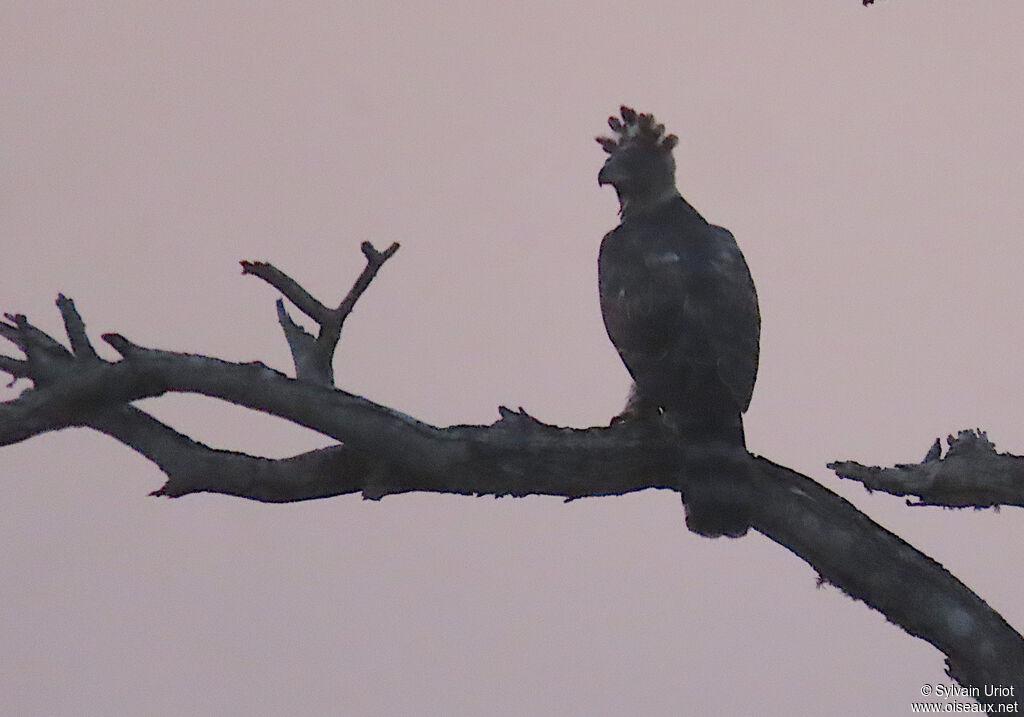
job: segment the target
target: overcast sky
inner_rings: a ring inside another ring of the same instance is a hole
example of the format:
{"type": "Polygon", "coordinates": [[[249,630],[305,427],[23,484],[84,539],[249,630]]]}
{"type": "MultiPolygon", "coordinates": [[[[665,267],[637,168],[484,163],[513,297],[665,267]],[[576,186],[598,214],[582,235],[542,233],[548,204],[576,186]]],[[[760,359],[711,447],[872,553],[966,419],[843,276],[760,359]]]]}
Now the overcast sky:
{"type": "MultiPolygon", "coordinates": [[[[73,296],[93,335],[117,330],[138,343],[291,369],[267,285],[239,274],[238,259],[272,260],[327,302],[339,300],[363,265],[359,242],[402,243],[349,320],[335,367],[339,386],[438,425],[492,422],[501,403],[564,426],[604,425],[625,401],[629,378],[603,331],[595,286],[600,237],[617,223],[615,192],[595,182],[604,155],[592,139],[622,102],[653,113],[682,139],[676,153],[681,192],[709,219],[734,231],[758,284],[763,320],[761,372],[746,421],[749,449],[812,476],[939,561],[1022,629],[1021,511],[929,511],[840,482],[824,466],[834,458],[886,464],[921,460],[935,436],[981,426],[1002,450],[1024,453],[1024,383],[1020,380],[1024,158],[1024,5],[1020,1],[882,0],[867,9],[855,0],[520,3],[296,2],[0,2],[0,310],[25,312],[41,328],[58,332],[57,292],[73,296]]],[[[172,500],[146,497],[163,482],[156,467],[108,438],[82,428],[0,449],[0,700],[11,715],[905,715],[925,684],[947,683],[940,653],[829,587],[817,588],[814,570],[763,536],[711,541],[686,532],[678,495],[658,491],[574,502],[408,495],[371,503],[354,496],[278,507],[207,494],[172,500]]],[[[212,445],[283,457],[328,443],[322,436],[202,398],[171,396],[143,403],[160,418],[212,445]]]]}

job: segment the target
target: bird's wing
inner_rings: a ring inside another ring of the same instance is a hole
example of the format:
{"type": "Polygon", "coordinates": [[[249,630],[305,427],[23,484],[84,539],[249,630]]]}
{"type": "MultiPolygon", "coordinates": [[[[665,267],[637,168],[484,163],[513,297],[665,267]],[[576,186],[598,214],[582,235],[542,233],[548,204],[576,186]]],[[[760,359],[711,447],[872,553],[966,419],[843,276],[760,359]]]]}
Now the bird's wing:
{"type": "Polygon", "coordinates": [[[601,303],[608,334],[634,378],[649,377],[694,376],[693,369],[715,371],[742,411],[748,407],[756,374],[760,322],[755,291],[747,266],[733,236],[727,230],[702,222],[698,225],[621,226],[604,238],[599,262],[601,303]]]}
{"type": "Polygon", "coordinates": [[[733,394],[744,412],[749,406],[758,367],[760,324],[760,317],[756,290],[746,262],[732,234],[721,226],[709,225],[710,230],[715,232],[713,253],[711,263],[714,278],[708,312],[705,317],[707,334],[717,361],[719,376],[733,394]]]}

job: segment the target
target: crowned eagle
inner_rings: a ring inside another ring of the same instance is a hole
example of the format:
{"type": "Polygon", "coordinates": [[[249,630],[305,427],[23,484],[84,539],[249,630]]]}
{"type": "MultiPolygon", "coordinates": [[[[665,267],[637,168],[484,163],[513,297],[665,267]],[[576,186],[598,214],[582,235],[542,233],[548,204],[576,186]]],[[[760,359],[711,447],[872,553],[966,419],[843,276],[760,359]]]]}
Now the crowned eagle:
{"type": "MultiPolygon", "coordinates": [[[[596,138],[609,155],[599,174],[599,185],[612,184],[619,198],[621,223],[602,240],[599,257],[599,293],[605,328],[634,382],[629,401],[617,420],[659,419],[687,441],[741,449],[746,456],[742,417],[749,406],[758,366],[760,322],[757,295],[747,264],[731,232],[706,221],[680,194],[676,187],[673,150],[679,140],[652,117],[622,106],[621,117],[608,118],[614,137],[596,138]]],[[[685,496],[688,525],[698,532],[713,535],[742,535],[748,527],[742,506],[730,506],[725,484],[714,485],[730,470],[719,460],[689,465],[685,496]]]]}

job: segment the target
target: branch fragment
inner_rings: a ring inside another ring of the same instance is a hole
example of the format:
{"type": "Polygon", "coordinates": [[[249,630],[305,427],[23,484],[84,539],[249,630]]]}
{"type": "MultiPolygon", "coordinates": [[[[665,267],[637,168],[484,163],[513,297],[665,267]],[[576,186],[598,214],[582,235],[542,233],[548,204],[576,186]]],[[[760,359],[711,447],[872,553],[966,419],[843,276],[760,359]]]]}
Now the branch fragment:
{"type": "Polygon", "coordinates": [[[98,360],[99,358],[87,335],[84,322],[77,310],[72,299],[59,294],[56,302],[62,317],[71,348],[71,352],[80,359],[87,360],[98,360]]]}
{"type": "Polygon", "coordinates": [[[320,332],[315,338],[292,320],[280,299],[276,303],[278,319],[293,357],[297,379],[327,386],[334,386],[333,358],[344,322],[381,267],[401,246],[396,242],[383,252],[376,250],[370,242],[363,242],[361,249],[367,261],[366,266],[342,302],[334,309],[329,309],[305,290],[299,283],[269,263],[245,261],[240,262],[244,274],[257,276],[276,288],[298,308],[320,326],[320,332]]]}
{"type": "Polygon", "coordinates": [[[916,501],[906,501],[909,506],[927,506],[988,508],[1004,505],[1024,507],[1024,457],[1006,453],[998,453],[985,432],[978,430],[961,430],[957,437],[947,436],[948,450],[945,457],[941,457],[941,446],[937,438],[922,463],[916,464],[898,464],[893,467],[866,466],[854,461],[840,461],[827,464],[839,477],[860,482],[870,491],[877,490],[899,496],[916,496],[916,501]]]}
{"type": "Polygon", "coordinates": [[[287,298],[301,311],[319,324],[327,320],[330,310],[310,294],[297,282],[289,276],[268,262],[241,261],[242,273],[259,277],[275,288],[287,298]]]}

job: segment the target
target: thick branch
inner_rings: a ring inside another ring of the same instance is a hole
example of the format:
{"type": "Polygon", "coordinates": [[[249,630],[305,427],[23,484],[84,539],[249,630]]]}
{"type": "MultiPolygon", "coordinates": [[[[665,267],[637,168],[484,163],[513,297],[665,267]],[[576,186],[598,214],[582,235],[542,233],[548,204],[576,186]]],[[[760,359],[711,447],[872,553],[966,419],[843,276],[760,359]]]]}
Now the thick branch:
{"type": "Polygon", "coordinates": [[[1016,698],[1008,698],[1010,702],[1024,694],[1024,640],[1002,617],[938,563],[877,524],[840,497],[810,479],[784,467],[759,459],[763,480],[758,481],[754,528],[806,560],[825,580],[876,609],[911,634],[931,643],[946,655],[948,673],[964,686],[1002,685],[1015,687],[1016,698]]]}
{"type": "MultiPolygon", "coordinates": [[[[502,420],[491,426],[433,427],[349,393],[288,378],[260,364],[234,364],[214,358],[143,349],[114,334],[104,337],[125,359],[111,364],[92,357],[74,363],[75,371],[55,377],[52,369],[36,388],[0,407],[0,444],[69,425],[90,425],[141,446],[167,429],[150,423],[119,404],[169,391],[200,393],[287,418],[342,441],[345,446],[290,459],[297,462],[350,461],[345,492],[361,490],[370,497],[410,491],[508,495],[547,494],[571,498],[622,493],[649,487],[680,488],[679,468],[687,451],[662,433],[634,425],[576,430],[543,425],[521,413],[504,411],[502,420]]],[[[749,484],[754,528],[806,560],[827,581],[884,613],[887,618],[945,653],[950,674],[965,686],[1002,685],[1024,695],[1024,640],[1004,620],[943,567],[870,520],[844,500],[808,478],[763,459],[755,459],[749,484]]],[[[258,467],[250,485],[217,484],[217,476],[204,477],[209,488],[229,493],[256,494],[255,483],[263,479],[258,467]]],[[[23,320],[5,330],[23,346],[46,345],[23,320]]],[[[194,450],[225,466],[231,459],[204,446],[194,450]]],[[[310,497],[310,486],[297,485],[293,498],[310,497]]],[[[274,499],[288,499],[287,486],[280,483],[274,499]]]]}
{"type": "MultiPolygon", "coordinates": [[[[124,405],[97,408],[94,401],[75,400],[75,382],[88,381],[91,373],[106,365],[97,355],[86,334],[85,326],[72,301],[61,295],[57,301],[69,337],[70,351],[49,336],[30,325],[23,315],[7,315],[8,322],[0,322],[0,333],[26,352],[26,360],[0,356],[0,367],[15,376],[33,379],[36,386],[12,406],[44,405],[47,400],[65,404],[54,416],[70,425],[88,426],[111,436],[153,461],[168,477],[166,484],[153,495],[179,496],[200,491],[217,492],[269,502],[277,502],[319,498],[360,490],[366,475],[376,470],[370,458],[346,447],[336,446],[282,460],[269,459],[236,452],[213,449],[178,432],[137,408],[124,405]]],[[[28,426],[34,425],[32,417],[26,417],[28,426]]],[[[0,414],[8,409],[0,406],[0,414]]]]}
{"type": "Polygon", "coordinates": [[[960,431],[957,437],[947,436],[949,449],[945,457],[941,459],[938,439],[929,454],[920,464],[899,464],[891,468],[863,465],[854,461],[842,461],[828,464],[839,477],[861,482],[870,491],[877,490],[899,496],[917,496],[917,502],[907,501],[907,505],[918,506],[971,507],[982,508],[1004,505],[1024,507],[1024,457],[1006,453],[998,453],[983,431],[960,431]]]}
{"type": "MultiPolygon", "coordinates": [[[[376,471],[378,484],[353,487],[376,497],[415,490],[502,495],[549,494],[572,498],[622,493],[655,486],[648,480],[651,470],[678,464],[678,455],[649,451],[639,461],[622,447],[640,449],[648,439],[647,432],[629,429],[559,429],[539,424],[520,414],[510,414],[493,426],[434,427],[355,395],[289,378],[261,364],[236,364],[208,357],[144,349],[110,334],[105,338],[126,357],[123,361],[90,366],[0,406],[0,445],[17,442],[36,434],[75,425],[100,425],[96,416],[109,410],[108,397],[114,405],[173,391],[198,393],[278,416],[328,435],[363,453],[375,456],[387,467],[376,471]],[[531,447],[531,455],[521,454],[525,446],[531,447]]],[[[109,423],[100,429],[118,437],[109,423]]]]}
{"type": "Polygon", "coordinates": [[[85,425],[111,436],[153,461],[167,476],[166,483],[150,495],[174,497],[200,492],[213,492],[273,503],[322,498],[360,491],[366,476],[373,473],[374,463],[369,457],[344,446],[334,446],[285,459],[272,459],[212,448],[183,435],[133,406],[121,406],[93,415],[85,425]]]}

